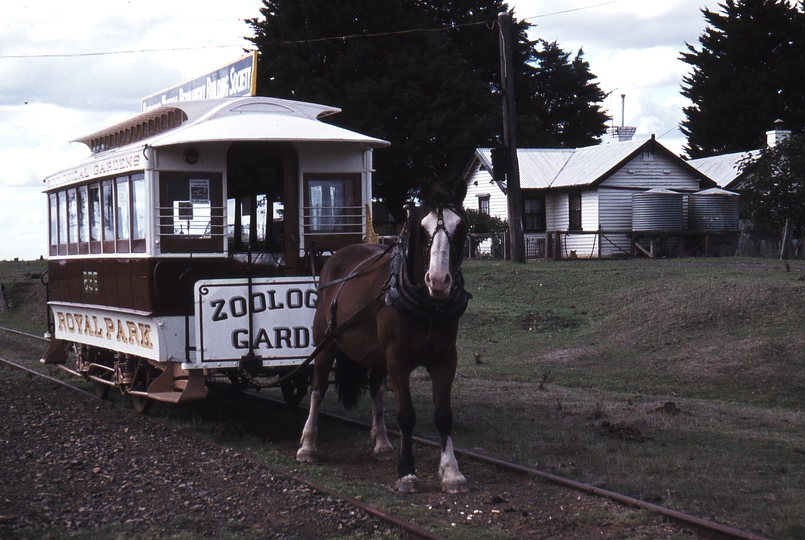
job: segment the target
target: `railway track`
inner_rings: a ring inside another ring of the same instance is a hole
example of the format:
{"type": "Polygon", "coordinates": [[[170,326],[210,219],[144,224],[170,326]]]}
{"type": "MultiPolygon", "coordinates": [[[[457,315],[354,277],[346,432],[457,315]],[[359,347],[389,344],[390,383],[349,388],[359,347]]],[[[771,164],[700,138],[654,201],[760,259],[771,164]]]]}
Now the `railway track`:
{"type": "MultiPolygon", "coordinates": [[[[470,460],[490,466],[502,471],[518,473],[541,479],[565,488],[657,514],[705,538],[749,540],[765,540],[763,537],[682,512],[614,492],[543,471],[472,451],[456,448],[456,454],[470,460]]],[[[366,512],[402,530],[407,538],[444,538],[431,532],[353,498],[345,497],[326,488],[290,472],[272,468],[278,474],[287,475],[317,490],[345,500],[366,512]]],[[[82,392],[89,393],[69,383],[51,378],[33,369],[0,359],[0,364],[15,369],[21,369],[82,392]]],[[[368,430],[371,425],[338,414],[323,411],[322,416],[341,423],[346,423],[359,428],[368,430]]],[[[247,391],[247,397],[269,403],[275,406],[286,407],[284,401],[247,391]]],[[[38,340],[45,340],[41,337],[12,329],[0,327],[1,330],[38,340]]],[[[439,447],[436,441],[415,437],[415,442],[424,446],[439,447]]],[[[390,434],[400,436],[395,432],[390,430],[390,434]]]]}

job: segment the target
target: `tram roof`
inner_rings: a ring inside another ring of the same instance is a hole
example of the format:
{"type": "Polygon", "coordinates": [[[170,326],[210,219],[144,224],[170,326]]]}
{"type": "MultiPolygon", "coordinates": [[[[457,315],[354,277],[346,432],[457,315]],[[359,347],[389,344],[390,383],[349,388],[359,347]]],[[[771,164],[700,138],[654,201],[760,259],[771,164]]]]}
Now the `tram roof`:
{"type": "Polygon", "coordinates": [[[123,131],[128,128],[161,116],[167,112],[181,111],[187,116],[186,120],[177,126],[137,142],[156,147],[206,142],[248,141],[348,142],[361,144],[369,148],[387,146],[388,142],[319,121],[323,117],[339,113],[341,109],[324,105],[269,97],[242,97],[169,104],[138,115],[128,120],[75,140],[92,148],[92,141],[123,131]]]}
{"type": "Polygon", "coordinates": [[[239,97],[164,105],[74,141],[83,143],[93,150],[93,154],[68,169],[54,173],[43,180],[49,189],[89,179],[84,171],[88,165],[104,162],[114,163],[118,156],[139,154],[145,147],[164,147],[187,144],[246,141],[268,141],[310,143],[348,143],[363,148],[375,148],[390,145],[388,141],[368,136],[320,121],[320,119],[341,112],[338,108],[312,103],[266,97],[239,97]],[[153,125],[156,119],[161,119],[161,129],[143,136],[144,126],[153,125]],[[164,121],[170,115],[171,122],[164,121]]]}

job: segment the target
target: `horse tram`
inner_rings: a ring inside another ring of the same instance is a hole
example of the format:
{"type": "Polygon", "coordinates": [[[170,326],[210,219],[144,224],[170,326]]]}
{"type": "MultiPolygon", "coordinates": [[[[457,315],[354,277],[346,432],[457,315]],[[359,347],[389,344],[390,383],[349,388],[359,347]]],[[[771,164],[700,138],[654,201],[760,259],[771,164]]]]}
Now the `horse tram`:
{"type": "Polygon", "coordinates": [[[162,104],[130,119],[77,140],[91,148],[90,158],[45,179],[49,214],[48,299],[51,341],[42,362],[57,365],[92,382],[100,397],[114,387],[131,397],[137,411],[145,412],[152,401],[182,403],[206,397],[210,382],[230,382],[244,388],[279,383],[286,401],[297,405],[304,396],[312,376],[310,369],[296,369],[314,350],[311,329],[317,297],[316,272],[324,257],[349,244],[363,242],[372,231],[370,218],[372,151],[389,143],[325,123],[320,119],[339,112],[335,107],[249,95],[162,104]]]}

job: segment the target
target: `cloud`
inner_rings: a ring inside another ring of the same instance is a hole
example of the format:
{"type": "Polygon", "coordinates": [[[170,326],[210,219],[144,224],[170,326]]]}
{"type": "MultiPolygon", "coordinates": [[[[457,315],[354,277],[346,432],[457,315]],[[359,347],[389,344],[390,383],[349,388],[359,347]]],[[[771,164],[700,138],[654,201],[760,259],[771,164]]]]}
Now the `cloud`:
{"type": "Polygon", "coordinates": [[[40,192],[42,188],[34,189],[30,187],[0,186],[0,216],[3,216],[3,239],[0,243],[0,260],[18,258],[25,260],[35,259],[47,254],[47,221],[46,197],[40,192]]]}

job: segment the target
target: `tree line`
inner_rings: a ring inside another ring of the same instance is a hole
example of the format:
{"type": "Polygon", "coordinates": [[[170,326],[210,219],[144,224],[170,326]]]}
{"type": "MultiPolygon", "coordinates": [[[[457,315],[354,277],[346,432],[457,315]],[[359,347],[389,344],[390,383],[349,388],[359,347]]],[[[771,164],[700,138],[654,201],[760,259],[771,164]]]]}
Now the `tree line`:
{"type": "MultiPolygon", "coordinates": [[[[499,0],[270,0],[263,0],[261,16],[247,21],[253,33],[249,38],[259,50],[258,94],[335,105],[344,112],[330,120],[337,125],[391,141],[391,147],[374,151],[374,195],[385,201],[397,220],[402,220],[402,208],[423,181],[460,177],[477,147],[496,147],[502,140],[502,104],[497,14],[510,8],[499,0]]],[[[688,140],[684,150],[690,158],[762,149],[765,131],[780,117],[793,132],[791,140],[776,150],[765,149],[745,166],[749,179],[743,189],[745,208],[757,227],[771,230],[790,219],[805,226],[805,191],[802,131],[805,126],[805,88],[798,79],[805,70],[805,0],[726,0],[715,10],[700,10],[708,25],[696,44],[687,44],[680,58],[692,68],[682,81],[681,94],[691,100],[680,128],[688,140]]],[[[513,47],[519,147],[580,147],[599,143],[608,121],[601,106],[606,97],[580,50],[573,54],[562,49],[556,40],[528,38],[529,23],[513,18],[513,47]]]]}

